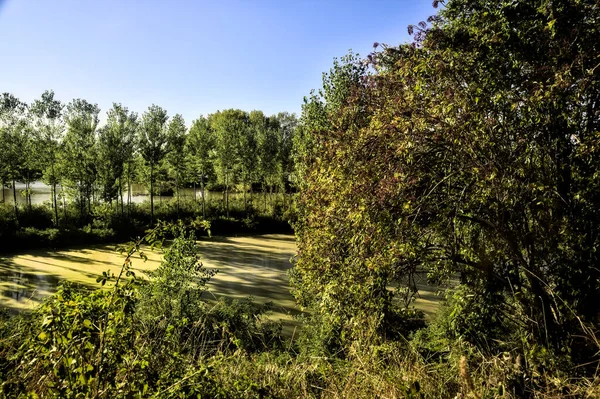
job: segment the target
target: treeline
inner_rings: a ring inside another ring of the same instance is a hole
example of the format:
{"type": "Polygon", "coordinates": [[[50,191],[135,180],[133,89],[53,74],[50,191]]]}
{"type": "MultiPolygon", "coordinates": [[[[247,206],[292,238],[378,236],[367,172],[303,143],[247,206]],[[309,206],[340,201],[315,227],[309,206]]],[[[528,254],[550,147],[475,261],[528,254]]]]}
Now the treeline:
{"type": "MultiPolygon", "coordinates": [[[[67,203],[76,204],[80,226],[88,222],[94,204],[111,204],[115,213],[127,215],[131,205],[131,184],[142,183],[149,190],[151,222],[154,218],[154,197],[157,193],[167,191],[174,193],[179,211],[179,192],[182,187],[199,186],[203,189],[207,186],[223,190],[226,216],[229,216],[229,194],[233,189],[244,191],[243,208],[250,206],[245,194],[257,191],[264,193],[265,208],[268,200],[273,202],[273,193],[288,193],[293,169],[292,156],[292,140],[297,121],[294,114],[285,113],[269,116],[260,111],[225,110],[197,118],[188,129],[182,116],[177,114],[170,118],[166,110],[153,104],[140,116],[117,102],[107,112],[105,125],[99,126],[100,107],[82,99],[76,99],[65,105],[56,99],[53,91],[47,91],[31,104],[26,104],[10,93],[3,93],[0,99],[0,182],[3,187],[12,186],[15,219],[19,219],[16,182],[25,182],[26,208],[31,209],[31,183],[40,180],[51,187],[51,206],[55,228],[67,222],[67,203]]],[[[204,210],[205,196],[201,195],[204,210]]]]}

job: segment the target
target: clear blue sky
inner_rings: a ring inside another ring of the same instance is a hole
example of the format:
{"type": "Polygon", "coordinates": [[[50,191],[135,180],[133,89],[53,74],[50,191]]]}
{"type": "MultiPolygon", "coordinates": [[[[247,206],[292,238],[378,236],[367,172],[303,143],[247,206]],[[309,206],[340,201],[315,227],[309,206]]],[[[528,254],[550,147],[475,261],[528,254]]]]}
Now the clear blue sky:
{"type": "Polygon", "coordinates": [[[60,100],[67,102],[74,98],[83,98],[100,106],[103,115],[113,102],[119,102],[140,113],[153,103],[167,109],[170,115],[181,113],[188,124],[198,116],[227,108],[260,109],[269,114],[284,111],[299,113],[304,95],[321,86],[321,74],[331,67],[333,58],[343,56],[350,49],[364,56],[370,52],[374,41],[395,45],[410,40],[405,27],[425,19],[436,11],[431,6],[431,0],[362,1],[354,0],[207,1],[49,0],[0,0],[0,92],[10,92],[28,103],[39,97],[45,89],[53,89],[60,100]]]}

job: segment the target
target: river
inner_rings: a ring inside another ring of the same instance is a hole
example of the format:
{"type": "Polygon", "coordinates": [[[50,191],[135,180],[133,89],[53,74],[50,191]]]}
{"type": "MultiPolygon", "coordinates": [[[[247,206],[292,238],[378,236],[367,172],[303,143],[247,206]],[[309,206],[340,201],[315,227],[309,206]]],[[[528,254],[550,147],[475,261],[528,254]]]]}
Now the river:
{"type": "MultiPolygon", "coordinates": [[[[37,181],[30,184],[31,196],[31,204],[38,205],[51,201],[51,188],[42,182],[37,181]]],[[[131,199],[132,203],[140,203],[149,200],[149,192],[143,185],[137,184],[132,184],[131,199]]],[[[200,187],[195,188],[180,188],[180,198],[185,199],[192,199],[196,198],[200,201],[202,194],[200,187]]],[[[24,194],[26,187],[24,183],[15,183],[17,204],[26,204],[26,199],[24,194]]],[[[12,188],[3,188],[0,202],[3,198],[6,203],[11,203],[14,201],[12,188]]],[[[206,201],[216,200],[220,200],[223,194],[220,192],[213,192],[205,191],[206,201]]],[[[173,199],[173,195],[155,195],[154,201],[157,203],[163,200],[173,199]]],[[[127,198],[127,190],[123,192],[124,202],[127,198]]],[[[58,186],[57,192],[60,192],[60,186],[58,186]]],[[[230,194],[234,196],[237,194],[230,194]]]]}

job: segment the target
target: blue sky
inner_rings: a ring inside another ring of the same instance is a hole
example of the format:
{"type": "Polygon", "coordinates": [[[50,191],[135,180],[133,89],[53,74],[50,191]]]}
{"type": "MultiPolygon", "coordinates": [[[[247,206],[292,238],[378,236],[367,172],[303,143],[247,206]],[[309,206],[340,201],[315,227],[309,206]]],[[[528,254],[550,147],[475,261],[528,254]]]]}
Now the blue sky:
{"type": "Polygon", "coordinates": [[[103,114],[116,101],[141,114],[152,102],[166,109],[170,115],[181,112],[188,124],[198,116],[226,108],[259,109],[270,115],[280,111],[300,112],[303,97],[321,85],[321,75],[331,67],[333,58],[343,56],[350,49],[364,56],[371,51],[373,42],[397,44],[410,40],[405,27],[425,19],[435,12],[429,0],[315,1],[311,0],[247,1],[220,1],[36,0],[0,0],[0,92],[10,92],[28,103],[39,97],[45,89],[53,89],[60,100],[67,102],[74,98],[83,98],[100,106],[103,114]]]}

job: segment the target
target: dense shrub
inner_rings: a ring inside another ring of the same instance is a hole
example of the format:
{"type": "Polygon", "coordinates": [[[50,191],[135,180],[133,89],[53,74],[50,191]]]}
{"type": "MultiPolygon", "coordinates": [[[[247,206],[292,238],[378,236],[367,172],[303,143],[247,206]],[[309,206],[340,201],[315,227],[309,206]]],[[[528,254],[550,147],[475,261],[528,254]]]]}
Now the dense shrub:
{"type": "Polygon", "coordinates": [[[375,326],[381,337],[391,337],[401,307],[409,307],[416,290],[414,274],[425,271],[433,282],[458,278],[463,285],[452,301],[450,326],[453,335],[494,356],[506,350],[516,351],[525,346],[572,359],[577,366],[593,376],[600,360],[598,349],[600,282],[600,218],[599,175],[600,123],[598,42],[600,9],[591,2],[452,0],[429,22],[410,27],[415,42],[397,47],[375,45],[378,49],[363,60],[352,54],[337,62],[323,80],[323,88],[306,100],[296,140],[300,186],[296,232],[300,253],[291,278],[298,303],[318,316],[311,319],[323,325],[314,329],[339,335],[334,339],[349,347],[366,329],[375,326]]]}

